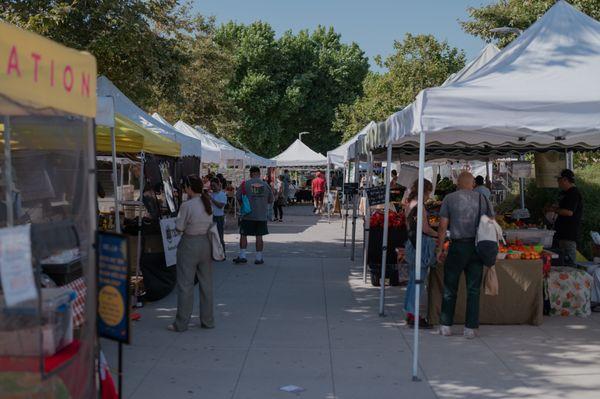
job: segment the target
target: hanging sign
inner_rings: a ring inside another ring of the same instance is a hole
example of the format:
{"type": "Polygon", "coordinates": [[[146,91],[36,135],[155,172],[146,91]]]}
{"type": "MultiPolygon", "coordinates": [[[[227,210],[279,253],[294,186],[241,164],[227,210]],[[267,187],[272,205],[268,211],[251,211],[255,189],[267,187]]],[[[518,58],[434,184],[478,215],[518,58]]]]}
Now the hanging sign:
{"type": "Polygon", "coordinates": [[[512,163],[512,173],[514,178],[531,178],[532,174],[532,166],[530,162],[524,161],[518,161],[512,163]]]}
{"type": "Polygon", "coordinates": [[[0,229],[0,276],[4,298],[7,307],[11,307],[23,302],[37,299],[37,291],[33,274],[31,247],[30,225],[22,225],[24,226],[10,227],[0,229]]]}
{"type": "Polygon", "coordinates": [[[160,220],[160,226],[166,265],[168,267],[175,265],[177,261],[176,262],[177,247],[181,238],[181,233],[177,231],[176,226],[176,218],[174,217],[172,218],[165,218],[160,220]]]}
{"type": "Polygon", "coordinates": [[[0,94],[14,100],[23,105],[39,108],[51,108],[93,118],[96,114],[96,58],[90,54],[74,50],[38,35],[4,22],[0,21],[0,94]]]}
{"type": "Polygon", "coordinates": [[[383,204],[385,203],[386,186],[378,186],[376,187],[367,188],[365,189],[369,202],[369,206],[373,206],[383,204]]]}
{"type": "Polygon", "coordinates": [[[98,278],[98,334],[102,337],[125,343],[130,343],[129,269],[129,254],[126,236],[114,233],[104,232],[97,234],[98,278]]]}

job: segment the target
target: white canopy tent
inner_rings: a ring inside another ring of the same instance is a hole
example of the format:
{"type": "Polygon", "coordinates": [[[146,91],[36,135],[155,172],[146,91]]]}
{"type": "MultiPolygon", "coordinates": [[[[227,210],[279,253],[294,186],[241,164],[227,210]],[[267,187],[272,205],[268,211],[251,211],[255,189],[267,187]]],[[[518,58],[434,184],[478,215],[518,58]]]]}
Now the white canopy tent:
{"type": "MultiPolygon", "coordinates": [[[[412,122],[405,125],[392,123],[387,148],[387,160],[392,160],[392,146],[403,147],[411,143],[418,137],[419,173],[416,265],[420,265],[423,215],[423,183],[426,148],[458,150],[465,154],[476,152],[481,154],[488,150],[523,151],[552,148],[563,149],[600,149],[600,49],[600,23],[560,0],[542,17],[501,52],[466,79],[446,86],[422,91],[417,98],[412,111],[412,122]]],[[[413,377],[416,378],[418,369],[418,323],[415,322],[413,370],[413,377]]],[[[419,283],[416,287],[416,321],[419,316],[419,283]]],[[[388,171],[386,197],[386,215],[389,210],[389,175],[388,171]]],[[[387,241],[387,222],[384,228],[384,248],[387,241]]],[[[415,278],[420,281],[420,267],[416,267],[415,278]]]]}
{"type": "Polygon", "coordinates": [[[359,137],[365,135],[367,132],[375,123],[373,120],[360,131],[353,136],[353,137],[336,148],[327,152],[328,163],[334,165],[338,167],[343,167],[348,160],[349,154],[349,147],[359,139],[359,137]]]}
{"type": "Polygon", "coordinates": [[[270,159],[265,158],[258,155],[250,151],[246,151],[246,164],[250,166],[267,167],[274,167],[276,166],[276,162],[270,159]]]}
{"type": "Polygon", "coordinates": [[[201,133],[186,123],[182,121],[178,121],[174,126],[177,130],[188,137],[192,137],[202,142],[203,149],[204,151],[202,159],[202,163],[213,163],[220,164],[224,158],[221,152],[221,147],[214,141],[209,137],[201,133]]]}
{"type": "Polygon", "coordinates": [[[202,143],[198,140],[182,134],[173,128],[157,120],[141,109],[127,97],[106,77],[100,76],[97,80],[97,96],[113,97],[115,111],[125,116],[139,125],[147,129],[177,142],[181,144],[181,156],[196,156],[201,157],[202,151],[202,143]]]}
{"type": "Polygon", "coordinates": [[[244,161],[246,158],[246,152],[231,145],[227,140],[217,137],[213,134],[208,131],[197,125],[193,128],[202,134],[203,134],[209,138],[219,146],[221,151],[221,156],[222,160],[233,160],[244,161]]]}
{"type": "Polygon", "coordinates": [[[327,158],[323,155],[314,151],[297,138],[286,150],[271,159],[276,162],[277,167],[315,167],[320,166],[325,167],[327,164],[327,158]]]}

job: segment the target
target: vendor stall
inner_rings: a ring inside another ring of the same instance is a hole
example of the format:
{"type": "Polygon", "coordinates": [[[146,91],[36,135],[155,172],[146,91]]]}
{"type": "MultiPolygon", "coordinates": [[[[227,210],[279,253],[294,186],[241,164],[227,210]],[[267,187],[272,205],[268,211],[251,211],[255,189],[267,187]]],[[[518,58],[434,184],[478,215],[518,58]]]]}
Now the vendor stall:
{"type": "MultiPolygon", "coordinates": [[[[418,207],[416,229],[416,265],[421,264],[424,173],[425,163],[428,159],[516,155],[520,158],[527,152],[556,150],[561,152],[600,149],[598,110],[600,106],[600,79],[597,71],[600,65],[600,23],[577,10],[564,1],[558,1],[549,11],[504,49],[464,81],[422,91],[411,106],[389,118],[377,141],[385,143],[385,158],[388,164],[394,159],[405,161],[419,159],[418,207]]],[[[413,377],[418,375],[418,361],[419,335],[417,330],[414,337],[413,377]]],[[[419,318],[419,290],[422,285],[416,284],[415,318],[419,318]]],[[[389,204],[389,175],[388,171],[386,200],[389,204]]],[[[420,266],[415,271],[416,281],[420,280],[420,266]]],[[[384,228],[383,242],[386,247],[387,228],[384,228]]]]}
{"type": "Polygon", "coordinates": [[[96,194],[93,119],[96,113],[96,62],[93,56],[73,50],[36,35],[0,21],[0,52],[3,63],[0,79],[0,277],[3,286],[0,301],[0,395],[7,397],[52,397],[97,398],[95,377],[96,287],[94,238],[96,227],[95,198],[96,194]]]}

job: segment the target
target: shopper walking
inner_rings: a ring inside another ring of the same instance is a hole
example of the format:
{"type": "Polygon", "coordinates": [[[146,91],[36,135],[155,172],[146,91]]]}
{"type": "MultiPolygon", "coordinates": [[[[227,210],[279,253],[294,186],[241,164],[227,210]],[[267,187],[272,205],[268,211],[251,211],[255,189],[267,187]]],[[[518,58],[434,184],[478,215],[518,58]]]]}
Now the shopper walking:
{"type": "Polygon", "coordinates": [[[473,191],[478,192],[483,195],[489,200],[491,200],[491,192],[489,188],[485,186],[485,182],[483,176],[479,175],[475,178],[475,186],[473,190],[473,191]]]}
{"type": "Polygon", "coordinates": [[[260,178],[260,169],[257,167],[250,167],[250,179],[241,183],[236,195],[237,199],[241,205],[243,196],[247,196],[251,208],[251,212],[241,217],[240,224],[240,252],[238,257],[232,261],[237,264],[243,264],[247,263],[246,251],[248,243],[247,236],[256,236],[256,253],[255,264],[264,264],[263,252],[264,246],[263,236],[268,234],[268,228],[267,223],[269,210],[274,200],[273,193],[268,183],[260,178]]]}
{"type": "Polygon", "coordinates": [[[464,272],[466,280],[467,294],[466,317],[464,333],[465,338],[471,339],[475,337],[479,324],[479,312],[480,290],[483,273],[483,263],[476,251],[476,245],[475,240],[480,218],[484,214],[493,217],[493,208],[485,196],[473,191],[474,179],[470,172],[462,172],[459,176],[457,191],[446,196],[443,201],[440,212],[440,223],[438,231],[438,259],[446,258],[444,268],[444,292],[441,313],[440,335],[451,336],[460,275],[464,272]],[[448,228],[450,229],[450,243],[448,253],[443,253],[443,246],[448,228]]]}
{"type": "Polygon", "coordinates": [[[225,220],[225,206],[227,203],[227,194],[223,191],[220,179],[214,178],[211,182],[211,196],[210,194],[213,216],[213,221],[216,223],[224,253],[225,253],[224,228],[225,220]]]}
{"type": "Polygon", "coordinates": [[[187,330],[193,308],[194,293],[193,293],[195,277],[199,279],[200,299],[200,319],[202,328],[214,328],[213,303],[213,285],[211,245],[207,233],[212,221],[212,210],[210,198],[203,188],[203,181],[197,176],[193,175],[184,178],[184,187],[189,199],[181,205],[176,222],[176,229],[184,234],[177,248],[177,282],[176,286],[177,296],[177,311],[174,323],[168,326],[169,330],[180,332],[187,330]]]}
{"type": "Polygon", "coordinates": [[[314,204],[314,214],[321,214],[322,212],[324,196],[326,188],[326,183],[322,176],[322,172],[316,172],[316,178],[312,180],[311,184],[311,188],[314,204]]]}
{"type": "Polygon", "coordinates": [[[285,194],[284,185],[285,179],[284,175],[280,175],[275,182],[274,187],[274,200],[273,205],[274,217],[274,221],[283,222],[283,206],[285,202],[285,194]]]}
{"type": "MultiPolygon", "coordinates": [[[[405,244],[405,258],[408,264],[409,270],[409,280],[405,297],[404,307],[406,315],[406,321],[409,326],[413,326],[415,322],[416,276],[416,249],[418,204],[417,200],[418,190],[418,180],[412,185],[411,192],[408,198],[408,203],[405,213],[407,215],[408,239],[405,244]]],[[[435,265],[436,259],[435,253],[437,233],[429,224],[427,211],[424,208],[423,219],[422,242],[421,269],[420,280],[426,282],[429,268],[435,265]]],[[[433,191],[433,184],[428,180],[424,180],[424,192],[423,201],[427,200],[433,191]]],[[[419,319],[419,326],[422,328],[432,328],[426,317],[421,316],[419,319]]],[[[425,303],[426,292],[425,288],[420,290],[421,303],[425,303]]]]}

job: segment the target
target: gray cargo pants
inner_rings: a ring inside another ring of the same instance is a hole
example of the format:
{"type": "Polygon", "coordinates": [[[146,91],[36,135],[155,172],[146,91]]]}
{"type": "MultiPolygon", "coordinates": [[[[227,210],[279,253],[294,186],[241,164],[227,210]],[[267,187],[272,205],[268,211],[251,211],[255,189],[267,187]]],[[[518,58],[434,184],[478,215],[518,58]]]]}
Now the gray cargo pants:
{"type": "Polygon", "coordinates": [[[178,298],[177,301],[177,313],[175,321],[175,327],[177,331],[183,331],[187,330],[193,309],[194,291],[193,293],[195,276],[197,276],[199,281],[200,297],[200,318],[202,325],[209,327],[214,327],[213,283],[212,266],[211,246],[207,235],[202,235],[194,236],[184,235],[178,245],[177,252],[177,278],[176,289],[178,298]]]}

